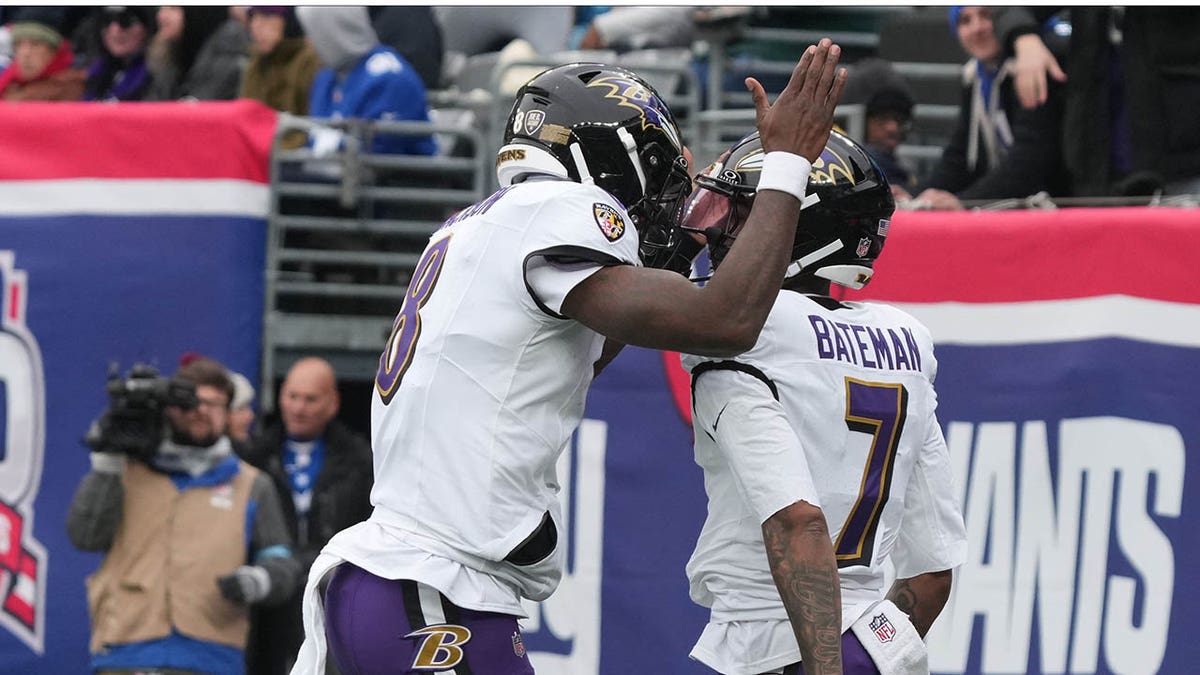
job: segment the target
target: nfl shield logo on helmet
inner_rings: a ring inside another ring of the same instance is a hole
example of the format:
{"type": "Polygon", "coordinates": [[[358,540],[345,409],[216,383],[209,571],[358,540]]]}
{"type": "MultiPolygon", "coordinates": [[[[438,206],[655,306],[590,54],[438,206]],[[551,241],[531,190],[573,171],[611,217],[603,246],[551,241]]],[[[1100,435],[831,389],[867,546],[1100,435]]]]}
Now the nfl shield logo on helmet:
{"type": "Polygon", "coordinates": [[[602,203],[593,203],[594,216],[601,231],[609,242],[614,242],[620,239],[625,232],[626,226],[619,212],[613,206],[602,203]]]}
{"type": "Polygon", "coordinates": [[[885,614],[879,614],[870,620],[869,625],[879,640],[883,643],[889,642],[896,636],[896,629],[885,614]]]}
{"type": "Polygon", "coordinates": [[[526,113],[524,123],[525,133],[531,136],[535,134],[538,129],[542,126],[545,118],[545,112],[541,110],[531,110],[526,113]]]}
{"type": "Polygon", "coordinates": [[[517,657],[522,658],[524,657],[526,652],[522,637],[519,632],[513,632],[512,639],[513,650],[517,657]]]}
{"type": "Polygon", "coordinates": [[[856,249],[856,255],[859,257],[863,257],[867,255],[870,250],[871,244],[871,238],[865,237],[861,238],[856,249]]]}

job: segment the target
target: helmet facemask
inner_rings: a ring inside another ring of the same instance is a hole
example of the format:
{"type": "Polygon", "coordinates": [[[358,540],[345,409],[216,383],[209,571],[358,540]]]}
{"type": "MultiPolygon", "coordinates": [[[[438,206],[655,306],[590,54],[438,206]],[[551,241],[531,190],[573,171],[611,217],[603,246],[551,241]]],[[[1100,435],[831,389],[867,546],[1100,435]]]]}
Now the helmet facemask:
{"type": "Polygon", "coordinates": [[[652,175],[648,182],[647,191],[639,201],[628,209],[637,229],[640,239],[639,254],[644,265],[651,268],[666,269],[686,275],[690,272],[692,260],[702,247],[687,245],[690,240],[680,229],[680,222],[685,204],[692,190],[686,158],[677,155],[672,161],[652,148],[643,153],[652,175]]]}

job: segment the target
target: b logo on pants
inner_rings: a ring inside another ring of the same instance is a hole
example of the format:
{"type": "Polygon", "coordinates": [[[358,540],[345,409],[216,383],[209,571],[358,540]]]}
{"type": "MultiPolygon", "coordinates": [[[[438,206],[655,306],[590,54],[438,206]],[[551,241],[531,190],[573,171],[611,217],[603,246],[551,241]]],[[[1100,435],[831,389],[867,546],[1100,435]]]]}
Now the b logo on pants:
{"type": "Polygon", "coordinates": [[[471,632],[468,628],[456,625],[443,624],[418,629],[404,636],[408,638],[424,638],[412,665],[412,670],[439,670],[454,667],[462,661],[464,656],[461,646],[471,639],[471,632]]]}

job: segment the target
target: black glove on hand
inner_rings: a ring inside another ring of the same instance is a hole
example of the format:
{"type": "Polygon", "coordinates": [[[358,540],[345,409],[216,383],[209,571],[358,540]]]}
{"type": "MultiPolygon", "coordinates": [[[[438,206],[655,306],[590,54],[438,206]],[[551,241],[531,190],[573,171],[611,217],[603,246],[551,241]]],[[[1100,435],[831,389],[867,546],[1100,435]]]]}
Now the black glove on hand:
{"type": "Polygon", "coordinates": [[[231,574],[222,576],[217,579],[217,584],[223,596],[230,601],[246,605],[254,604],[262,600],[268,595],[271,583],[267,570],[258,566],[242,565],[231,574]]]}

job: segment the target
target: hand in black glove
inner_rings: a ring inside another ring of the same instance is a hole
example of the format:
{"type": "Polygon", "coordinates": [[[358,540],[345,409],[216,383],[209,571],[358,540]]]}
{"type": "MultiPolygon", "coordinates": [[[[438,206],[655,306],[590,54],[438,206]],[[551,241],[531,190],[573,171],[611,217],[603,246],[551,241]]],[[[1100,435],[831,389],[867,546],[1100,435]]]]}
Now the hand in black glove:
{"type": "Polygon", "coordinates": [[[243,565],[231,574],[222,576],[217,579],[217,584],[223,596],[230,601],[246,605],[254,604],[264,599],[269,593],[271,584],[269,574],[265,568],[257,566],[243,565]]]}

